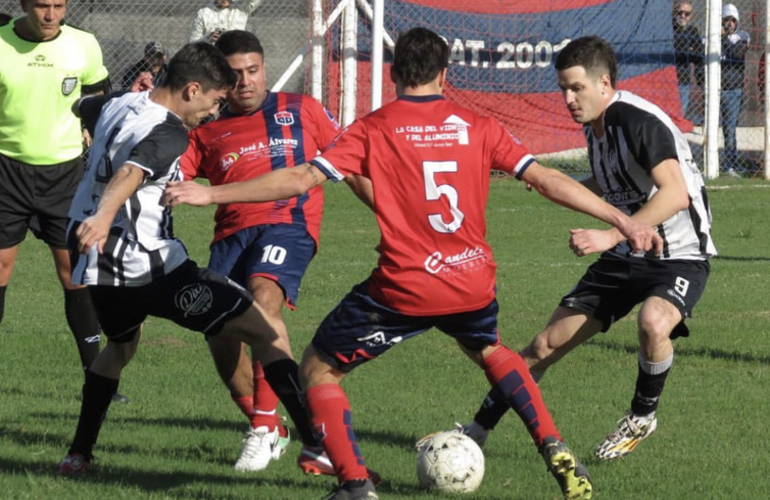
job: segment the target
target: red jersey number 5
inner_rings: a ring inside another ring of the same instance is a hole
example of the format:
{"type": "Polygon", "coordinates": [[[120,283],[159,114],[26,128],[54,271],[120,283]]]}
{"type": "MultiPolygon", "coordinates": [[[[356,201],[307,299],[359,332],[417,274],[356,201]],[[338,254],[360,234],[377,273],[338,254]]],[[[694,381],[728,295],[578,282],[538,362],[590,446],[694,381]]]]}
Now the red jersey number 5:
{"type": "Polygon", "coordinates": [[[428,219],[432,228],[441,233],[454,233],[460,228],[464,218],[464,214],[458,209],[458,194],[456,189],[452,186],[448,184],[444,184],[438,185],[435,178],[436,173],[447,173],[457,172],[458,168],[456,161],[424,161],[423,166],[426,200],[433,201],[439,200],[442,195],[447,197],[450,207],[450,211],[453,218],[449,223],[444,221],[442,214],[438,213],[428,215],[428,219]]]}

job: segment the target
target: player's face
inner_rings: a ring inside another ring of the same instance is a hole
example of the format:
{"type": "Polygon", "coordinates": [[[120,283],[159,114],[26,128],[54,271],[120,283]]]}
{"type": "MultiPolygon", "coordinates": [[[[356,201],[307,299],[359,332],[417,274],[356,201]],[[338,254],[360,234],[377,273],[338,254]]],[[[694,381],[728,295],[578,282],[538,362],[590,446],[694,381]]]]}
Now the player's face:
{"type": "Polygon", "coordinates": [[[228,56],[227,61],[237,76],[236,86],[227,95],[229,109],[235,113],[243,114],[256,110],[264,101],[267,95],[266,82],[266,75],[263,56],[256,52],[244,53],[239,53],[228,56]]]}
{"type": "Polygon", "coordinates": [[[220,9],[227,8],[229,8],[231,4],[231,0],[216,0],[215,2],[215,6],[220,9]]]}
{"type": "Polygon", "coordinates": [[[49,40],[57,36],[60,30],[61,22],[66,12],[67,0],[21,0],[22,9],[26,12],[27,26],[32,36],[42,41],[49,40]]]}
{"type": "Polygon", "coordinates": [[[212,89],[206,92],[197,92],[190,100],[187,110],[182,117],[184,124],[191,128],[199,125],[201,121],[217,113],[221,100],[226,97],[227,91],[224,89],[219,90],[212,89]]]}
{"type": "Polygon", "coordinates": [[[561,89],[563,98],[568,111],[575,122],[582,124],[590,123],[600,119],[606,106],[611,89],[609,85],[609,76],[605,75],[598,78],[589,75],[582,66],[574,66],[557,72],[558,85],[561,89]]]}

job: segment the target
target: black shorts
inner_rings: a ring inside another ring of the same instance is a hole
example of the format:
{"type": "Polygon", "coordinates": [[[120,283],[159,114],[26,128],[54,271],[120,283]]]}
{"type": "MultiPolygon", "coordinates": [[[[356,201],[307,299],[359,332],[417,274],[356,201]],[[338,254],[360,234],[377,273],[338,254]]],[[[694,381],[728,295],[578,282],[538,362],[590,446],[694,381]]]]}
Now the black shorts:
{"type": "Polygon", "coordinates": [[[370,279],[355,286],[323,321],[312,340],[313,345],[333,367],[343,372],[349,372],[360,365],[383,354],[397,344],[416,336],[433,327],[454,338],[468,349],[480,350],[486,346],[500,344],[497,326],[498,304],[496,300],[479,310],[438,316],[407,316],[375,301],[368,293],[370,279]]]}
{"type": "Polygon", "coordinates": [[[684,318],[691,317],[693,308],[703,294],[710,271],[709,261],[677,260],[664,260],[637,258],[621,258],[605,253],[594,264],[590,266],[575,288],[562,298],[560,306],[582,311],[602,322],[602,331],[606,332],[612,324],[625,316],[638,304],[653,296],[662,298],[673,304],[681,313],[682,321],[674,330],[671,337],[688,336],[689,332],[684,323],[684,318]]]}
{"type": "Polygon", "coordinates": [[[169,274],[158,279],[147,285],[136,287],[126,287],[94,285],[88,287],[103,332],[112,342],[128,342],[133,339],[136,329],[149,315],[168,319],[183,327],[209,335],[214,335],[219,332],[226,321],[240,315],[252,305],[253,299],[249,292],[230,280],[208,269],[200,268],[192,261],[188,260],[169,274]]]}
{"type": "Polygon", "coordinates": [[[8,248],[16,246],[24,240],[28,228],[32,229],[35,236],[54,248],[66,248],[66,228],[68,211],[78,185],[83,176],[84,170],[83,160],[79,156],[73,160],[50,166],[36,166],[17,161],[0,154],[0,248],[8,248]]]}

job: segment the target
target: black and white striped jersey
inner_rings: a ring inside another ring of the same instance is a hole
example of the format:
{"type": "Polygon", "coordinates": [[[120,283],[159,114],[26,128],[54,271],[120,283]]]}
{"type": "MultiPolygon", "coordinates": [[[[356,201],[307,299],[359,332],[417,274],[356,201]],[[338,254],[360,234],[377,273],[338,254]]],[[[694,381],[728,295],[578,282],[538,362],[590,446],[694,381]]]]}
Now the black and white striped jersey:
{"type": "MultiPolygon", "coordinates": [[[[173,221],[170,209],[162,206],[160,201],[168,180],[180,180],[179,158],[188,146],[187,134],[181,119],[166,108],[150,100],[148,92],[97,96],[83,100],[79,108],[86,127],[92,132],[93,142],[85,175],[79,186],[69,211],[68,233],[73,232],[80,223],[95,212],[106,187],[116,170],[125,164],[132,164],[145,171],[145,179],[139,188],[126,202],[115,217],[102,254],[98,253],[95,245],[87,255],[81,255],[72,272],[72,279],[74,284],[121,286],[142,286],[170,272],[189,258],[182,242],[173,237],[173,221]]],[[[67,241],[73,241],[70,233],[67,241]]]]}
{"type": "MultiPolygon", "coordinates": [[[[711,213],[702,175],[694,161],[687,140],[668,116],[657,106],[638,96],[626,91],[618,91],[604,113],[604,135],[598,138],[590,125],[584,126],[592,172],[606,200],[628,215],[636,213],[657,191],[650,174],[652,169],[663,161],[669,159],[677,159],[688,189],[690,205],[658,226],[658,231],[664,241],[664,248],[660,259],[704,260],[717,254],[711,235],[711,213]]],[[[625,241],[613,250],[627,256],[631,250],[625,241]]]]}

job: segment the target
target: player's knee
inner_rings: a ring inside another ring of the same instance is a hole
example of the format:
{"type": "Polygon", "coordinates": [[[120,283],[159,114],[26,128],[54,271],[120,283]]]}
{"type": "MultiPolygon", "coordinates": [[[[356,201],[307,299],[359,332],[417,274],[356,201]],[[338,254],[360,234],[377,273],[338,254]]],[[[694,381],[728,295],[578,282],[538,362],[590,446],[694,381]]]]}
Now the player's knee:
{"type": "Polygon", "coordinates": [[[122,342],[109,341],[102,354],[103,356],[107,357],[110,364],[122,367],[124,367],[128,364],[135,354],[138,346],[138,337],[135,337],[132,341],[122,342]]]}
{"type": "Polygon", "coordinates": [[[326,360],[324,356],[319,353],[311,343],[304,352],[302,361],[299,366],[299,370],[300,384],[303,390],[307,390],[310,387],[327,383],[339,383],[344,375],[340,372],[332,367],[326,360]]]}
{"type": "Polygon", "coordinates": [[[522,350],[521,354],[529,366],[532,366],[536,364],[541,364],[545,362],[553,351],[548,341],[548,336],[544,334],[540,334],[533,338],[529,345],[522,350]]]}
{"type": "Polygon", "coordinates": [[[657,314],[647,309],[644,314],[640,314],[638,319],[639,337],[641,345],[650,344],[657,344],[668,340],[673,329],[681,320],[681,316],[676,310],[676,313],[665,313],[661,311],[657,314]]]}

